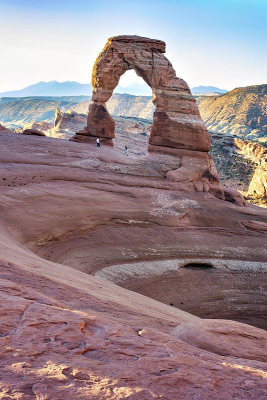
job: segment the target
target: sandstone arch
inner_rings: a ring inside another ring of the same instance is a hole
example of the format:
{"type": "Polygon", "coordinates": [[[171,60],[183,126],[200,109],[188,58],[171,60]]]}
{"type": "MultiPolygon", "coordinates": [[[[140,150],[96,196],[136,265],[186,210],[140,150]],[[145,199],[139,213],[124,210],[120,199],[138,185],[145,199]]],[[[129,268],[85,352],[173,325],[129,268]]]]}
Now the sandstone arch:
{"type": "Polygon", "coordinates": [[[153,96],[153,102],[156,107],[153,120],[151,134],[149,140],[151,150],[156,146],[205,152],[210,150],[210,139],[205,125],[200,116],[196,102],[186,82],[177,77],[172,65],[164,55],[165,49],[165,42],[158,40],[154,40],[137,36],[118,36],[110,38],[94,64],[92,79],[93,93],[92,102],[89,108],[88,120],[86,130],[83,134],[91,136],[112,139],[115,134],[115,123],[106,108],[105,103],[110,98],[122,75],[128,70],[133,69],[152,88],[153,96]]]}
{"type": "Polygon", "coordinates": [[[221,199],[228,200],[240,205],[245,205],[244,198],[236,191],[224,189],[220,186],[219,177],[212,159],[208,153],[210,149],[210,139],[209,134],[201,117],[195,100],[186,82],[177,77],[172,65],[164,55],[166,44],[162,41],[136,36],[117,36],[109,39],[95,62],[92,75],[93,96],[89,109],[86,129],[79,132],[70,140],[81,142],[89,142],[96,137],[100,137],[107,144],[111,144],[115,134],[115,124],[106,107],[106,103],[111,96],[121,77],[127,70],[133,69],[152,89],[155,108],[148,149],[151,152],[159,152],[174,155],[177,159],[179,165],[177,169],[166,171],[166,178],[171,181],[180,182],[190,182],[197,192],[209,192],[221,199]]]}

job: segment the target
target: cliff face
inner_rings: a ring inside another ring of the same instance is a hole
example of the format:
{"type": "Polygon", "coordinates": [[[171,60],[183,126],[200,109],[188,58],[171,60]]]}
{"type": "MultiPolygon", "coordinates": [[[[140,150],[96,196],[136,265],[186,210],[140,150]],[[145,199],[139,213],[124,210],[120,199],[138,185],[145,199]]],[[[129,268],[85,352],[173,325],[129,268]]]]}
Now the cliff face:
{"type": "Polygon", "coordinates": [[[75,111],[69,110],[67,112],[63,112],[58,109],[57,108],[55,115],[54,127],[52,131],[50,136],[65,139],[65,138],[69,138],[78,130],[79,130],[83,129],[86,124],[86,117],[87,116],[76,113],[75,111]]]}
{"type": "Polygon", "coordinates": [[[266,112],[267,100],[267,85],[258,85],[235,89],[221,96],[201,97],[198,98],[198,104],[201,115],[204,120],[209,131],[237,135],[244,137],[251,138],[264,137],[267,133],[267,116],[266,112]]]}
{"type": "Polygon", "coordinates": [[[253,175],[256,168],[255,161],[245,157],[235,145],[235,138],[231,136],[222,134],[211,134],[211,154],[215,164],[222,184],[228,187],[232,187],[246,194],[253,175]]]}
{"type": "Polygon", "coordinates": [[[267,149],[265,145],[248,140],[243,140],[229,135],[219,134],[211,134],[211,153],[219,175],[222,184],[226,186],[232,187],[242,192],[243,195],[251,202],[261,206],[266,206],[266,179],[267,175],[266,170],[266,157],[267,149]]]}
{"type": "Polygon", "coordinates": [[[255,170],[248,189],[248,195],[253,198],[257,200],[262,201],[265,205],[267,202],[267,147],[259,144],[248,141],[244,141],[239,139],[235,139],[235,145],[244,156],[244,157],[253,161],[256,166],[255,170]]]}

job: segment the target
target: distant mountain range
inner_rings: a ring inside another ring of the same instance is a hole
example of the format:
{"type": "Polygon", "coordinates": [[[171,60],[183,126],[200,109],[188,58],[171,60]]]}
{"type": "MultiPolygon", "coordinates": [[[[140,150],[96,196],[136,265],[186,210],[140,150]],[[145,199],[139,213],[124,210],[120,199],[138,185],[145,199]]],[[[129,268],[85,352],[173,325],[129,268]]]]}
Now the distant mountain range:
{"type": "Polygon", "coordinates": [[[227,92],[227,90],[226,90],[211,86],[199,86],[191,88],[191,92],[194,94],[209,94],[214,93],[223,94],[227,92]]]}
{"type": "MultiPolygon", "coordinates": [[[[84,84],[74,81],[68,81],[62,82],[54,81],[46,82],[42,81],[35,84],[31,85],[19,90],[9,91],[4,92],[0,93],[0,97],[20,97],[43,96],[78,96],[82,95],[87,96],[91,96],[92,92],[92,88],[91,84],[84,84]]],[[[114,91],[115,93],[124,94],[124,93],[133,95],[142,96],[151,96],[152,94],[151,88],[147,84],[137,83],[135,82],[125,86],[118,85],[114,91]]],[[[226,90],[221,89],[211,86],[199,86],[191,89],[193,94],[202,94],[217,93],[221,94],[226,92],[226,90]]]]}
{"type": "MultiPolygon", "coordinates": [[[[197,97],[200,113],[209,131],[215,133],[220,133],[228,135],[236,135],[248,139],[266,138],[267,134],[266,104],[267,94],[267,85],[258,85],[249,87],[237,88],[224,94],[211,96],[207,96],[201,95],[197,97]]],[[[0,123],[8,127],[15,128],[29,122],[40,121],[53,122],[55,114],[56,108],[60,108],[63,111],[71,110],[81,114],[87,114],[91,98],[88,96],[55,96],[15,97],[4,97],[0,98],[0,123]]],[[[133,118],[140,118],[152,121],[154,108],[151,96],[136,96],[128,94],[123,94],[115,93],[106,104],[111,115],[118,117],[123,116],[133,118]]]]}
{"type": "Polygon", "coordinates": [[[87,96],[91,95],[92,87],[90,84],[82,84],[78,82],[72,81],[68,81],[62,82],[54,81],[46,82],[42,81],[35,84],[31,85],[19,90],[12,91],[8,91],[0,93],[0,97],[20,97],[43,96],[76,96],[83,95],[87,96]]]}

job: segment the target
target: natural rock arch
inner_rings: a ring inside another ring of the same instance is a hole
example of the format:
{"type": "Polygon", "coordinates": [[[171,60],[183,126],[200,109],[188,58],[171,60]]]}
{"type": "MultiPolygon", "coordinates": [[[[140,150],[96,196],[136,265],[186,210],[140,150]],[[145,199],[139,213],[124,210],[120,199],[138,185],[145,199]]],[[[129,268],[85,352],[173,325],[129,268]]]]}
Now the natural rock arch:
{"type": "Polygon", "coordinates": [[[115,124],[108,112],[105,104],[110,98],[122,75],[128,70],[133,69],[152,88],[153,96],[153,102],[156,108],[154,114],[149,144],[149,150],[156,146],[205,152],[210,151],[210,140],[208,132],[200,116],[196,102],[186,82],[176,77],[176,73],[171,64],[163,54],[165,50],[165,45],[163,41],[136,36],[119,36],[110,38],[95,62],[92,75],[93,101],[90,105],[86,130],[83,134],[96,137],[111,139],[115,137],[115,124]]]}
{"type": "Polygon", "coordinates": [[[109,39],[96,61],[93,68],[92,79],[93,95],[88,114],[87,125],[84,131],[77,132],[76,136],[70,140],[85,142],[97,137],[102,138],[103,142],[111,143],[115,135],[115,124],[106,107],[106,103],[112,95],[113,91],[119,82],[120,77],[128,70],[133,69],[152,89],[155,108],[148,150],[152,152],[160,152],[176,156],[180,166],[176,169],[167,171],[166,178],[171,181],[182,182],[189,182],[197,192],[209,192],[221,199],[225,199],[244,206],[244,199],[237,191],[224,189],[220,186],[219,179],[215,166],[211,157],[208,153],[210,149],[210,139],[209,134],[201,117],[195,100],[190,91],[189,87],[185,81],[177,77],[172,65],[164,55],[166,44],[162,41],[136,36],[117,36],[109,39]]]}

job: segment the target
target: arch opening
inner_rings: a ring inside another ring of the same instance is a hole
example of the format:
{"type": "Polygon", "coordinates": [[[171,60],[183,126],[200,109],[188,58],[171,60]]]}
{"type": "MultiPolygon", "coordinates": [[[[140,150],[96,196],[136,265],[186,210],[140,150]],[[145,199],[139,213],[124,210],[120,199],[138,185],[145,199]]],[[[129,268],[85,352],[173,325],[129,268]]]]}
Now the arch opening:
{"type": "Polygon", "coordinates": [[[128,69],[120,78],[118,84],[115,88],[112,96],[114,96],[114,94],[124,94],[138,96],[138,97],[143,96],[152,97],[152,90],[150,86],[140,77],[139,77],[133,69],[128,69]]]}
{"type": "Polygon", "coordinates": [[[158,151],[165,148],[203,152],[209,153],[210,147],[210,140],[208,132],[200,116],[196,102],[186,82],[177,77],[170,61],[164,56],[166,44],[162,41],[136,36],[118,36],[110,38],[95,62],[92,75],[93,96],[89,110],[86,130],[80,134],[111,140],[115,137],[115,124],[107,109],[106,104],[118,84],[121,77],[126,71],[133,70],[151,87],[153,95],[152,99],[155,109],[149,141],[148,151],[158,151]]]}
{"type": "Polygon", "coordinates": [[[128,70],[122,75],[116,88],[115,88],[111,97],[107,103],[107,109],[113,118],[115,125],[115,136],[113,140],[114,147],[122,152],[125,151],[125,146],[127,146],[130,156],[146,156],[148,148],[148,140],[151,130],[152,121],[154,112],[154,107],[152,101],[152,90],[143,80],[143,79],[137,76],[134,70],[128,70]]]}

